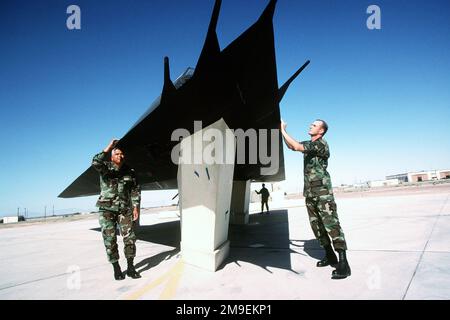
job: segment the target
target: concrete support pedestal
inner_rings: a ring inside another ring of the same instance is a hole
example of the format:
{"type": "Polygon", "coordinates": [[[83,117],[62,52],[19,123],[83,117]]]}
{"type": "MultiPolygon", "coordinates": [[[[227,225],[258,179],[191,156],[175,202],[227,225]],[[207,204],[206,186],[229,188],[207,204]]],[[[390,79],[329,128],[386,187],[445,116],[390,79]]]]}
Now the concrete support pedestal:
{"type": "Polygon", "coordinates": [[[182,259],[188,263],[214,272],[227,257],[229,252],[228,229],[230,213],[230,204],[233,181],[235,150],[235,142],[234,135],[229,129],[225,122],[221,119],[208,127],[198,131],[192,135],[183,139],[180,145],[181,155],[178,168],[178,185],[180,201],[181,227],[181,251],[182,259]]]}
{"type": "Polygon", "coordinates": [[[250,189],[250,180],[245,181],[233,181],[233,187],[231,201],[231,209],[230,224],[248,224],[249,218],[250,189]]]}

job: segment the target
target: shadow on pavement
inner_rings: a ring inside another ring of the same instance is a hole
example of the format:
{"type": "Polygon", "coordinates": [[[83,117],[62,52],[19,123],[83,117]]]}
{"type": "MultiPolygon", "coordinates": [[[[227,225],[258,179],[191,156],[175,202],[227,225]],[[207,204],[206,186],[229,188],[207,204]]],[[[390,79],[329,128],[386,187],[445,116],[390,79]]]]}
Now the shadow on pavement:
{"type": "Polygon", "coordinates": [[[241,262],[247,262],[259,266],[269,272],[271,272],[268,267],[278,268],[292,271],[291,260],[291,254],[296,252],[290,249],[289,231],[288,214],[288,210],[273,210],[268,214],[253,214],[249,216],[249,223],[246,225],[230,225],[229,234],[230,245],[231,247],[230,254],[225,263],[235,263],[239,266],[241,262]]]}
{"type": "Polygon", "coordinates": [[[314,239],[309,239],[311,240],[291,240],[291,245],[295,247],[302,248],[305,253],[311,257],[317,260],[321,260],[324,257],[325,253],[324,249],[319,244],[318,240],[314,239]]]}
{"type": "MultiPolygon", "coordinates": [[[[181,234],[180,221],[173,221],[151,225],[146,225],[135,228],[135,233],[138,240],[165,245],[166,246],[179,247],[181,239],[181,234]]],[[[101,227],[90,229],[93,231],[101,232],[101,227]]],[[[122,240],[119,239],[122,237],[118,237],[118,242],[122,240]]]]}
{"type": "MultiPolygon", "coordinates": [[[[289,231],[288,214],[288,210],[273,210],[268,214],[253,214],[249,216],[249,224],[245,225],[229,225],[230,254],[222,265],[219,270],[229,263],[234,263],[247,262],[259,266],[269,272],[271,272],[268,267],[284,269],[292,271],[290,254],[298,253],[290,249],[289,231]]],[[[181,233],[180,220],[150,225],[139,226],[135,231],[138,240],[174,247],[174,249],[147,258],[137,263],[136,266],[140,272],[146,271],[166,260],[179,253],[180,249],[181,233]]],[[[319,246],[315,244],[314,240],[308,240],[304,242],[304,250],[310,255],[315,258],[322,255],[319,246]]],[[[94,228],[93,231],[101,232],[101,228],[94,228]]],[[[123,241],[118,236],[118,242],[123,241]]]]}
{"type": "Polygon", "coordinates": [[[169,259],[178,254],[179,254],[180,250],[179,248],[175,248],[175,249],[163,252],[140,261],[140,262],[136,263],[135,266],[139,273],[145,272],[146,271],[158,265],[162,262],[169,259]]]}

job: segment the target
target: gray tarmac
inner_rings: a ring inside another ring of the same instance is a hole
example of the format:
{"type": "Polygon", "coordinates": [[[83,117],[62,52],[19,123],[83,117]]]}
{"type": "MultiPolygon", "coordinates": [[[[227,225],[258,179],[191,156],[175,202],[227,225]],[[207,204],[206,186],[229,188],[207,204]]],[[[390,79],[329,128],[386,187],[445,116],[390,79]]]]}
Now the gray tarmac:
{"type": "MultiPolygon", "coordinates": [[[[251,204],[250,224],[230,227],[229,234],[231,245],[230,256],[217,272],[209,272],[183,262],[179,253],[180,223],[176,211],[167,209],[142,211],[142,226],[138,233],[136,265],[143,278],[136,280],[127,278],[123,281],[114,281],[111,264],[107,263],[96,214],[50,221],[0,226],[0,299],[152,299],[198,300],[221,299],[225,300],[332,299],[450,299],[450,187],[440,187],[424,192],[381,193],[374,195],[356,193],[352,196],[337,196],[338,213],[349,247],[347,255],[352,269],[352,276],[343,280],[331,280],[332,267],[318,268],[314,265],[324,255],[309,227],[306,209],[302,199],[292,199],[270,204],[272,212],[268,215],[258,215],[259,203],[251,204]]],[[[123,243],[119,236],[122,269],[127,265],[122,253],[123,243]]]]}

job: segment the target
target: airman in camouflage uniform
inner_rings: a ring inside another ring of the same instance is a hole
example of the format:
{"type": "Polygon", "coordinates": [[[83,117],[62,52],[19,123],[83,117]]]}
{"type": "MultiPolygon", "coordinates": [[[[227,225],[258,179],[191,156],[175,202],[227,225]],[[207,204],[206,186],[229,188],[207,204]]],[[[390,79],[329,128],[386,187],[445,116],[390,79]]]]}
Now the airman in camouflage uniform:
{"type": "Polygon", "coordinates": [[[300,151],[304,153],[304,196],[311,227],[315,236],[319,241],[320,245],[325,248],[326,256],[316,264],[319,268],[330,265],[337,268],[332,273],[332,279],[341,279],[351,275],[351,271],[346,256],[347,247],[344,234],[340,225],[337,213],[337,207],[334,198],[330,176],[327,170],[328,162],[330,155],[328,144],[323,138],[323,136],[329,128],[324,120],[316,120],[311,124],[309,133],[311,137],[310,141],[297,142],[286,133],[286,124],[282,121],[281,130],[285,142],[289,148],[295,151],[300,151]],[[331,245],[331,241],[335,249],[339,254],[339,262],[336,256],[331,245]]]}
{"type": "Polygon", "coordinates": [[[269,214],[268,199],[269,201],[270,194],[267,188],[265,188],[265,184],[263,183],[260,191],[255,190],[256,193],[261,195],[261,210],[260,214],[263,214],[264,204],[266,207],[266,214],[269,214]]]}
{"type": "Polygon", "coordinates": [[[101,228],[105,247],[108,259],[113,266],[115,279],[120,280],[124,279],[119,263],[119,257],[116,233],[117,224],[118,225],[124,241],[124,253],[128,263],[127,275],[133,278],[141,277],[134,267],[133,260],[136,254],[136,248],[135,244],[136,238],[133,228],[133,222],[138,219],[139,215],[140,201],[140,187],[136,179],[134,170],[124,164],[124,154],[120,149],[114,148],[118,140],[113,140],[103,151],[93,157],[92,166],[100,173],[100,181],[101,193],[96,205],[100,211],[99,221],[101,228]]]}

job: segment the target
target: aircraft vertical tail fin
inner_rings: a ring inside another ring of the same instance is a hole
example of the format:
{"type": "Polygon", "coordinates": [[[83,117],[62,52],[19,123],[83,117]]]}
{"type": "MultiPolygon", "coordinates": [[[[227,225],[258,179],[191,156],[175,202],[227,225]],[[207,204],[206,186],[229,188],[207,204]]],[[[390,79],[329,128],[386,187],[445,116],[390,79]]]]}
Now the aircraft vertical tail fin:
{"type": "Polygon", "coordinates": [[[268,19],[272,20],[274,15],[277,0],[270,0],[269,4],[266,7],[260,17],[258,21],[268,19]]]}
{"type": "Polygon", "coordinates": [[[164,57],[164,82],[162,94],[161,99],[162,100],[175,91],[176,91],[176,89],[173,83],[170,78],[170,72],[169,59],[168,57],[164,57]]]}
{"type": "Polygon", "coordinates": [[[195,69],[195,74],[199,74],[203,72],[211,63],[216,58],[217,58],[220,52],[220,48],[217,36],[216,30],[221,4],[221,0],[216,0],[208,29],[207,35],[205,40],[204,45],[195,69]]]}
{"type": "Polygon", "coordinates": [[[310,61],[311,60],[307,60],[289,79],[279,88],[278,95],[279,103],[282,100],[289,86],[302,71],[309,65],[310,61]]]}

